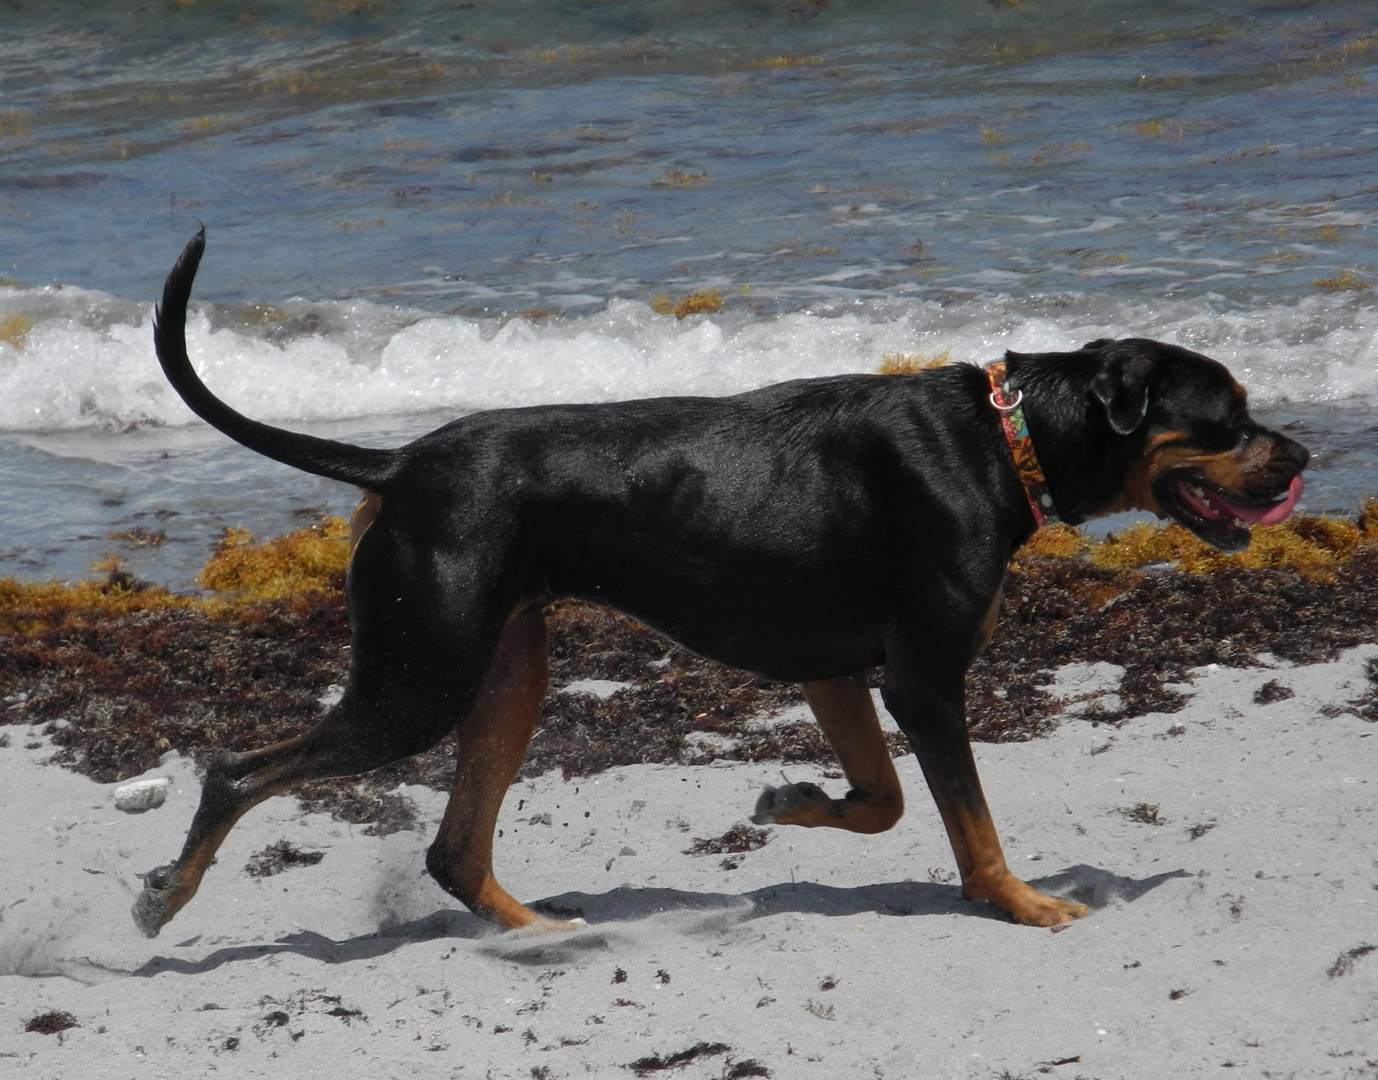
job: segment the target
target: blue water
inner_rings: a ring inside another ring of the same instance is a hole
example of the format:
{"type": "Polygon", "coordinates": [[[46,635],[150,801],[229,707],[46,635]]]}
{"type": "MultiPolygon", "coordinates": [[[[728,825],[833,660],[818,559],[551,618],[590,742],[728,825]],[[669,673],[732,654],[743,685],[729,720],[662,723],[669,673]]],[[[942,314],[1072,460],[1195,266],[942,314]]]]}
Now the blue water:
{"type": "Polygon", "coordinates": [[[940,2],[364,2],[28,3],[0,8],[0,280],[0,481],[11,525],[0,537],[0,574],[79,576],[100,554],[119,553],[148,575],[185,586],[224,523],[280,532],[303,506],[347,507],[351,493],[254,461],[195,427],[165,392],[148,348],[148,310],[179,247],[203,220],[211,240],[198,284],[192,350],[220,392],[256,416],[391,441],[423,427],[431,411],[686,390],[724,392],[795,374],[874,369],[888,350],[990,360],[1004,348],[1067,348],[1106,332],[1164,337],[1219,356],[1243,378],[1264,414],[1297,426],[1318,451],[1307,509],[1346,511],[1375,488],[1378,363],[1374,241],[1378,191],[1378,14],[1351,3],[940,2]],[[718,288],[724,308],[680,323],[652,311],[652,298],[718,288]],[[108,538],[152,519],[170,539],[155,550],[108,538]]]}

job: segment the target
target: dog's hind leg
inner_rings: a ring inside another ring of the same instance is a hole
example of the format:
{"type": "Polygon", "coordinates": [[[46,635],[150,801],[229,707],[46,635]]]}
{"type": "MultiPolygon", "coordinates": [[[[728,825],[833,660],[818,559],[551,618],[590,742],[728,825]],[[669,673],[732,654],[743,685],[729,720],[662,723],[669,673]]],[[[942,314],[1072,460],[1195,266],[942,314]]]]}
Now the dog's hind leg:
{"type": "Polygon", "coordinates": [[[548,682],[548,649],[546,624],[539,608],[530,607],[510,618],[471,712],[457,727],[457,770],[446,812],[425,860],[429,872],[442,887],[476,913],[510,930],[538,923],[550,929],[567,928],[573,924],[547,919],[516,900],[499,885],[492,871],[492,844],[498,813],[507,790],[522,763],[540,713],[548,682]]]}
{"type": "MultiPolygon", "coordinates": [[[[304,735],[245,753],[217,752],[206,758],[202,797],[178,860],[149,872],[132,911],[137,925],[151,938],[194,896],[222,841],[237,821],[255,805],[305,780],[358,775],[429,749],[470,710],[481,685],[485,667],[497,646],[502,624],[495,620],[491,628],[442,622],[424,600],[440,591],[434,580],[405,585],[376,571],[356,580],[351,569],[351,617],[355,624],[349,685],[339,703],[304,735]]],[[[377,547],[375,525],[357,553],[361,558],[377,547]]],[[[476,601],[473,608],[489,610],[476,601]]]]}
{"type": "Polygon", "coordinates": [[[806,782],[768,788],[760,796],[752,820],[759,824],[790,824],[811,827],[834,827],[862,833],[875,833],[890,829],[904,812],[903,794],[864,675],[854,675],[803,684],[806,700],[840,762],[851,788],[843,799],[833,799],[817,786],[806,782]]]}
{"type": "Polygon", "coordinates": [[[304,780],[360,774],[426,748],[421,742],[377,737],[385,728],[380,719],[394,714],[394,707],[383,708],[361,701],[358,695],[348,690],[343,700],[305,734],[258,750],[242,753],[219,751],[204,759],[205,774],[200,802],[178,860],[145,874],[144,888],[133,906],[134,922],[151,938],[196,894],[203,876],[231,828],[250,808],[304,780]]]}

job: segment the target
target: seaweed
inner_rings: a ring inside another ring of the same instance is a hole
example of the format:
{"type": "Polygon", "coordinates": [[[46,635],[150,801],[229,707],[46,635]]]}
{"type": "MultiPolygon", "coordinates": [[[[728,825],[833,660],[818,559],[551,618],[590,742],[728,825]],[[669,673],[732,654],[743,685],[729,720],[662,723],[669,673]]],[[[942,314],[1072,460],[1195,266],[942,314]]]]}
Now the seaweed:
{"type": "Polygon", "coordinates": [[[35,1016],[25,1023],[24,1029],[25,1033],[56,1034],[80,1026],[73,1015],[64,1011],[55,1010],[35,1016]]]}
{"type": "Polygon", "coordinates": [[[235,528],[226,529],[212,556],[197,579],[203,588],[264,599],[277,599],[309,592],[340,593],[349,557],[348,524],[339,517],[326,517],[316,524],[257,545],[247,530],[235,528]]]}
{"type": "Polygon", "coordinates": [[[731,1047],[727,1043],[702,1041],[681,1051],[664,1055],[650,1055],[625,1065],[639,1077],[643,1077],[651,1073],[680,1068],[702,1057],[724,1054],[730,1051],[731,1047]]]}
{"type": "Polygon", "coordinates": [[[1327,970],[1327,975],[1332,979],[1346,976],[1353,971],[1357,961],[1377,951],[1378,946],[1366,943],[1350,949],[1339,955],[1335,961],[1327,970]]]}
{"type": "Polygon", "coordinates": [[[1316,287],[1332,291],[1363,291],[1373,288],[1372,283],[1358,278],[1353,270],[1347,270],[1335,277],[1318,279],[1313,282],[1316,287]]]}
{"type": "Polygon", "coordinates": [[[946,351],[931,356],[921,353],[906,354],[900,351],[884,353],[877,373],[885,375],[900,374],[911,374],[948,365],[951,361],[950,352],[946,351]]]}
{"type": "Polygon", "coordinates": [[[716,312],[724,306],[724,301],[719,288],[714,288],[694,291],[677,301],[673,301],[667,295],[657,294],[650,299],[652,310],[659,314],[674,315],[678,321],[695,314],[716,312]]]}
{"type": "Polygon", "coordinates": [[[16,350],[23,348],[28,333],[35,325],[34,319],[18,314],[11,314],[0,318],[0,343],[6,343],[16,350]]]}
{"type": "Polygon", "coordinates": [[[711,838],[696,838],[684,854],[695,855],[735,854],[748,852],[759,849],[769,842],[771,835],[770,830],[747,825],[736,825],[720,836],[711,838]]]}
{"type": "Polygon", "coordinates": [[[1276,678],[1267,682],[1254,693],[1253,699],[1256,704],[1270,704],[1280,701],[1290,699],[1295,696],[1295,691],[1279,682],[1276,678]]]}
{"type": "Polygon", "coordinates": [[[1160,814],[1158,805],[1141,802],[1131,807],[1123,807],[1117,808],[1117,812],[1131,821],[1136,823],[1156,826],[1164,824],[1164,820],[1160,814]]]}
{"type": "Polygon", "coordinates": [[[284,838],[253,854],[244,869],[249,876],[259,878],[276,875],[294,867],[316,865],[324,859],[324,851],[305,852],[297,848],[288,840],[284,838]]]}

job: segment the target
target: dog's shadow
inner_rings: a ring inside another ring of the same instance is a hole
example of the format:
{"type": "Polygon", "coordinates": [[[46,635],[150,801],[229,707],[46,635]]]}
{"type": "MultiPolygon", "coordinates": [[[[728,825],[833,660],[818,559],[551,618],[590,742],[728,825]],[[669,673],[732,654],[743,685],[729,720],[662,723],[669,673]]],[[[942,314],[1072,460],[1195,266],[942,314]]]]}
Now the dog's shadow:
{"type": "MultiPolygon", "coordinates": [[[[515,962],[544,963],[568,960],[610,948],[620,926],[659,916],[684,916],[677,922],[682,933],[715,932],[778,913],[850,918],[868,913],[894,917],[950,914],[957,911],[980,918],[1005,919],[1004,914],[990,904],[964,902],[956,885],[910,881],[839,888],[810,882],[778,884],[744,893],[712,893],[663,888],[620,887],[596,894],[569,892],[539,901],[534,907],[556,918],[582,917],[589,925],[567,933],[495,932],[492,925],[467,912],[444,908],[422,918],[386,927],[380,931],[338,941],[310,930],[286,936],[274,943],[221,948],[195,961],[157,955],[129,974],[143,978],[162,973],[204,974],[225,964],[290,952],[330,964],[372,959],[416,942],[446,939],[485,939],[482,950],[515,962]]],[[[1081,902],[1094,909],[1134,901],[1171,879],[1193,876],[1181,869],[1137,880],[1094,867],[1079,864],[1030,883],[1048,894],[1081,902]]]]}
{"type": "MultiPolygon", "coordinates": [[[[907,881],[850,887],[837,887],[807,882],[774,885],[742,894],[703,893],[669,889],[621,887],[599,894],[567,893],[538,902],[535,906],[545,914],[567,918],[579,915],[592,924],[638,920],[671,911],[745,910],[740,921],[785,913],[849,917],[872,913],[891,916],[936,915],[958,911],[984,918],[1007,919],[993,904],[965,902],[955,884],[907,881]]],[[[1191,875],[1183,869],[1137,880],[1086,865],[1078,865],[1029,883],[1049,895],[1075,900],[1097,910],[1117,902],[1131,902],[1169,879],[1191,875]]]]}

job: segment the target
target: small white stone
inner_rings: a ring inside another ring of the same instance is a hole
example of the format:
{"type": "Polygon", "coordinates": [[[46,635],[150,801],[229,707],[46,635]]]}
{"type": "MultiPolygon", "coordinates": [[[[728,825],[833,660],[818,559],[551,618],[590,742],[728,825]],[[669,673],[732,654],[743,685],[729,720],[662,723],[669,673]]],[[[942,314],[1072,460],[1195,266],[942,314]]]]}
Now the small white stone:
{"type": "Polygon", "coordinates": [[[142,812],[162,805],[166,800],[170,786],[170,778],[163,777],[157,779],[137,781],[121,786],[114,791],[115,806],[122,811],[133,813],[142,812]]]}

